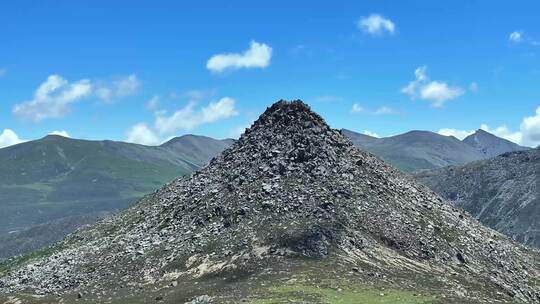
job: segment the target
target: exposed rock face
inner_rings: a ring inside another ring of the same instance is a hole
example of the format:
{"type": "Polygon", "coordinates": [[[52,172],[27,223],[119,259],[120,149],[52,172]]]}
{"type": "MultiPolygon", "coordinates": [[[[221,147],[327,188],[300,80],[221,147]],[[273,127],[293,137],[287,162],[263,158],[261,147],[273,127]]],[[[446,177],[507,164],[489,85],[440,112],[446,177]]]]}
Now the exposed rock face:
{"type": "Polygon", "coordinates": [[[421,172],[415,175],[418,180],[428,186],[455,205],[466,210],[486,225],[495,229],[507,235],[520,242],[540,248],[540,190],[538,186],[540,179],[540,150],[534,149],[528,151],[507,153],[495,158],[454,167],[449,167],[431,171],[421,172]]]}
{"type": "MultiPolygon", "coordinates": [[[[212,160],[209,165],[189,177],[176,180],[117,216],[69,237],[53,254],[12,268],[0,281],[0,292],[15,292],[27,289],[44,293],[75,289],[107,290],[114,286],[138,286],[145,283],[174,279],[178,281],[230,273],[253,273],[277,263],[301,257],[324,263],[335,263],[335,269],[361,261],[382,272],[397,276],[400,271],[429,275],[467,302],[490,302],[502,299],[526,302],[540,302],[538,254],[483,226],[460,210],[451,206],[425,187],[415,183],[371,154],[357,149],[339,131],[331,129],[321,118],[300,101],[280,101],[270,107],[234,145],[212,160]]],[[[413,276],[405,276],[404,280],[417,284],[413,276]]]]}

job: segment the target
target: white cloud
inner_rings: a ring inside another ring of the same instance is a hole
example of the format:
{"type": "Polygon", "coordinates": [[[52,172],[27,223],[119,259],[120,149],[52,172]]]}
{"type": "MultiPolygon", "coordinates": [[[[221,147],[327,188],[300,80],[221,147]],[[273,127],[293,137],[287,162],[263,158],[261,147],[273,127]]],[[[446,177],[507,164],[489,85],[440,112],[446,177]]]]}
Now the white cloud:
{"type": "Polygon", "coordinates": [[[138,123],[131,128],[128,132],[128,137],[126,141],[128,142],[140,144],[145,145],[157,145],[161,142],[159,136],[144,123],[138,123]]]}
{"type": "Polygon", "coordinates": [[[160,104],[160,100],[159,96],[154,96],[149,100],[148,100],[146,104],[146,108],[151,111],[157,110],[159,108],[160,104]]]}
{"type": "Polygon", "coordinates": [[[208,60],[206,66],[210,71],[218,73],[228,70],[234,70],[242,68],[265,68],[269,66],[272,55],[272,48],[264,43],[259,43],[255,41],[251,41],[250,48],[241,54],[237,53],[230,53],[214,55],[208,60]]]}
{"type": "Polygon", "coordinates": [[[522,143],[526,145],[533,146],[538,146],[540,143],[540,106],[536,110],[535,115],[527,117],[523,119],[520,125],[520,129],[522,136],[522,143]]]}
{"type": "Polygon", "coordinates": [[[395,110],[387,106],[383,106],[378,108],[372,113],[375,115],[381,115],[394,114],[395,112],[395,110]]]}
{"type": "Polygon", "coordinates": [[[476,131],[474,130],[469,130],[471,131],[463,130],[448,128],[442,128],[444,129],[440,129],[437,133],[441,135],[448,136],[453,136],[461,140],[462,140],[466,137],[474,133],[476,131]]]}
{"type": "Polygon", "coordinates": [[[91,96],[96,96],[105,101],[109,101],[113,98],[118,97],[123,97],[134,94],[140,86],[140,82],[135,75],[130,75],[126,78],[115,81],[109,85],[105,84],[97,84],[88,79],[84,79],[71,83],[59,75],[54,74],[49,76],[35,91],[33,99],[15,104],[12,110],[13,114],[21,118],[35,122],[41,121],[45,119],[64,117],[70,110],[71,105],[91,96]]]}
{"type": "Polygon", "coordinates": [[[211,102],[203,107],[197,107],[198,102],[192,100],[184,107],[167,116],[165,110],[154,109],[155,119],[153,126],[143,123],[138,123],[129,129],[126,141],[136,143],[147,145],[155,145],[163,142],[162,138],[170,138],[175,136],[179,130],[191,130],[201,125],[215,122],[238,115],[238,112],[235,107],[235,100],[229,97],[223,97],[217,101],[211,102]]]}
{"type": "Polygon", "coordinates": [[[86,79],[80,80],[74,83],[70,83],[59,75],[51,75],[45,82],[41,84],[35,92],[32,100],[27,101],[17,104],[13,107],[13,113],[21,118],[30,120],[36,122],[49,118],[58,118],[62,117],[69,112],[69,105],[77,102],[91,94],[92,89],[92,85],[90,81],[86,79]]]}
{"type": "Polygon", "coordinates": [[[361,113],[365,111],[365,109],[358,104],[356,103],[355,102],[352,106],[351,112],[354,113],[361,113]]]}
{"type": "Polygon", "coordinates": [[[71,137],[67,131],[63,130],[56,130],[51,132],[50,131],[49,135],[56,135],[68,138],[72,138],[71,137]]]}
{"type": "Polygon", "coordinates": [[[357,114],[362,113],[374,115],[383,115],[394,114],[398,113],[392,108],[387,106],[382,106],[372,111],[365,108],[361,106],[357,103],[354,103],[352,106],[351,113],[357,114]]]}
{"type": "Polygon", "coordinates": [[[509,36],[509,40],[512,42],[513,42],[517,43],[522,41],[522,33],[517,31],[513,31],[509,36]]]}
{"type": "Polygon", "coordinates": [[[374,35],[380,35],[386,32],[393,34],[395,31],[395,24],[390,20],[380,15],[376,14],[369,15],[371,16],[361,18],[357,23],[358,28],[369,34],[374,35]]]}
{"type": "Polygon", "coordinates": [[[2,148],[17,144],[24,142],[26,141],[21,139],[20,139],[16,133],[13,130],[9,129],[4,129],[2,133],[0,133],[0,148],[2,148]]]}
{"type": "Polygon", "coordinates": [[[372,136],[370,137],[380,138],[380,137],[377,133],[369,131],[370,130],[364,130],[363,133],[365,135],[372,136]]]}
{"type": "Polygon", "coordinates": [[[142,84],[135,74],[131,74],[124,78],[116,80],[109,84],[104,84],[96,85],[95,94],[102,100],[108,102],[112,101],[115,98],[120,98],[129,96],[133,95],[138,92],[142,84]]]}
{"type": "Polygon", "coordinates": [[[237,110],[235,108],[235,100],[229,97],[225,97],[216,102],[213,102],[199,110],[195,109],[196,102],[189,102],[187,106],[177,111],[170,116],[158,115],[156,119],[155,126],[156,130],[161,134],[173,133],[182,130],[190,130],[203,124],[214,122],[223,119],[229,118],[238,114],[237,110]]]}
{"type": "Polygon", "coordinates": [[[427,66],[423,66],[415,69],[415,75],[416,79],[401,89],[402,93],[409,95],[411,99],[416,99],[418,98],[423,100],[430,101],[433,107],[442,107],[445,102],[457,98],[465,93],[465,90],[459,87],[453,87],[442,81],[431,81],[427,75],[427,66]]]}

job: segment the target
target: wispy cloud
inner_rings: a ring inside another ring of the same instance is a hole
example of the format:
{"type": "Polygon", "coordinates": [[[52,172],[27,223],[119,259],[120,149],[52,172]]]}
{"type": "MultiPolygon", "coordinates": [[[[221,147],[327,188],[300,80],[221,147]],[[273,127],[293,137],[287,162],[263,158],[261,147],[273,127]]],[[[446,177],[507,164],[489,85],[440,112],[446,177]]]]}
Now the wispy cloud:
{"type": "Polygon", "coordinates": [[[133,95],[137,93],[140,88],[142,84],[135,74],[132,74],[126,77],[116,80],[109,84],[96,84],[95,94],[103,101],[110,102],[117,98],[120,98],[133,95]]]}
{"type": "Polygon", "coordinates": [[[379,107],[374,110],[370,110],[363,107],[359,104],[358,103],[354,103],[351,109],[351,113],[356,114],[361,114],[382,115],[397,114],[398,112],[394,109],[388,106],[383,106],[379,107]]]}
{"type": "Polygon", "coordinates": [[[72,105],[92,96],[107,101],[114,97],[123,97],[134,94],[141,84],[135,75],[131,75],[124,79],[118,80],[109,85],[104,84],[99,81],[92,81],[89,79],[82,79],[74,82],[70,82],[61,76],[55,74],[49,76],[36,90],[32,99],[15,104],[12,109],[13,114],[22,119],[35,122],[39,122],[46,119],[61,118],[70,112],[72,105]]]}
{"type": "Polygon", "coordinates": [[[522,41],[522,36],[521,32],[515,31],[509,35],[509,40],[512,42],[518,43],[522,41]]]}
{"type": "Polygon", "coordinates": [[[411,81],[408,85],[402,88],[401,92],[407,95],[412,99],[419,99],[429,101],[433,107],[442,107],[446,102],[457,98],[465,94],[465,90],[459,87],[450,85],[443,81],[433,81],[428,78],[427,73],[427,66],[423,66],[415,69],[415,80],[411,81]]]}
{"type": "Polygon", "coordinates": [[[355,102],[352,106],[351,113],[361,113],[365,112],[365,109],[363,107],[356,103],[355,102]]]}
{"type": "Polygon", "coordinates": [[[8,70],[4,68],[0,68],[0,77],[3,77],[7,75],[8,70]]]}
{"type": "Polygon", "coordinates": [[[396,27],[394,23],[389,19],[381,15],[377,14],[373,14],[366,17],[362,17],[357,23],[357,27],[366,33],[374,36],[378,36],[387,33],[394,34],[396,27]]]}
{"type": "Polygon", "coordinates": [[[156,95],[157,96],[154,96],[149,100],[146,102],[146,109],[150,111],[154,111],[158,109],[160,105],[160,97],[156,95]]]}
{"type": "Polygon", "coordinates": [[[50,75],[45,82],[41,84],[35,92],[33,99],[17,104],[13,107],[13,113],[21,118],[37,122],[49,118],[57,118],[62,117],[69,112],[69,106],[90,95],[92,91],[92,85],[89,79],[85,79],[70,83],[59,75],[50,75]]]}
{"type": "Polygon", "coordinates": [[[528,35],[526,35],[526,33],[522,31],[513,31],[508,37],[509,41],[514,44],[519,44],[523,43],[524,44],[528,44],[534,46],[540,46],[540,41],[536,40],[535,38],[528,35]]]}
{"type": "Polygon", "coordinates": [[[383,106],[378,108],[372,113],[375,115],[382,115],[393,114],[397,112],[393,109],[387,106],[383,106]]]}
{"type": "Polygon", "coordinates": [[[225,53],[212,56],[207,62],[206,66],[208,70],[216,73],[220,73],[229,70],[235,70],[243,68],[267,68],[270,64],[272,53],[272,48],[266,44],[253,41],[251,41],[249,49],[241,53],[225,53]]]}

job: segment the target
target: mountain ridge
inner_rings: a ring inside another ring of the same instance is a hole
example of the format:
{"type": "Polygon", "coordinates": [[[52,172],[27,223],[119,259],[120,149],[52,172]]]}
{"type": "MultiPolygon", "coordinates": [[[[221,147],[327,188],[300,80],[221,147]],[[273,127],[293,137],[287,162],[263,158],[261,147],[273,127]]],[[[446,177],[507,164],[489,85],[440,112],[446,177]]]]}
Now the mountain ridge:
{"type": "Polygon", "coordinates": [[[483,130],[479,130],[462,140],[456,138],[452,136],[447,136],[429,131],[419,130],[412,130],[405,133],[389,137],[377,138],[342,128],[343,133],[357,146],[379,156],[403,171],[410,172],[421,170],[440,168],[445,166],[462,164],[499,155],[506,152],[528,150],[529,148],[520,146],[483,130]]]}
{"type": "Polygon", "coordinates": [[[540,212],[540,189],[537,187],[540,169],[540,149],[529,149],[531,150],[508,152],[494,158],[476,161],[468,164],[415,173],[415,178],[425,184],[457,206],[467,211],[485,224],[509,236],[518,241],[531,246],[540,247],[540,225],[537,217],[540,212]]]}
{"type": "MultiPolygon", "coordinates": [[[[179,175],[188,174],[204,165],[212,157],[230,145],[230,141],[220,141],[201,136],[191,136],[186,144],[186,137],[179,137],[172,146],[157,146],[153,147],[116,141],[99,141],[74,139],[55,135],[49,135],[40,139],[0,149],[0,216],[5,219],[0,225],[0,236],[12,231],[25,231],[34,226],[56,221],[64,217],[88,215],[95,213],[110,213],[126,208],[132,202],[163,185],[179,175]],[[194,153],[187,153],[191,149],[194,153]]],[[[25,253],[32,249],[38,249],[45,239],[58,240],[70,231],[63,228],[55,235],[46,236],[39,233],[27,233],[22,246],[12,236],[5,240],[11,240],[0,244],[0,259],[8,257],[7,252],[25,253]],[[33,242],[31,235],[37,237],[33,242]]],[[[69,227],[77,227],[75,223],[69,227]]]]}

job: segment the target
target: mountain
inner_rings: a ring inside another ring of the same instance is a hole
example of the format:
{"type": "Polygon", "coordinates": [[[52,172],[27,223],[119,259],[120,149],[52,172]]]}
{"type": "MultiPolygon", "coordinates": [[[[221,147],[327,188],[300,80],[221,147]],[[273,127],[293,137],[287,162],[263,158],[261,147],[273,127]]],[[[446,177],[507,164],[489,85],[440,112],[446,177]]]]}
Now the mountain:
{"type": "Polygon", "coordinates": [[[173,139],[161,146],[153,147],[113,141],[93,141],[73,139],[54,135],[49,135],[42,139],[0,149],[0,219],[0,241],[0,259],[15,254],[21,254],[62,239],[65,235],[81,225],[109,213],[124,209],[143,195],[157,189],[177,176],[188,174],[205,164],[231,144],[230,140],[217,140],[207,137],[188,135],[173,139]]]}
{"type": "Polygon", "coordinates": [[[500,138],[492,134],[481,129],[478,129],[476,132],[466,137],[463,142],[471,146],[481,152],[484,156],[484,158],[491,158],[502,154],[508,152],[518,151],[522,151],[530,149],[530,148],[520,146],[512,142],[505,139],[500,138]]]}
{"type": "Polygon", "coordinates": [[[491,159],[474,162],[460,166],[443,168],[416,174],[416,178],[447,199],[454,205],[466,210],[484,224],[505,234],[520,242],[540,248],[540,189],[538,185],[540,181],[540,149],[531,149],[533,150],[506,153],[491,159]]]}
{"type": "Polygon", "coordinates": [[[400,169],[406,172],[410,172],[423,169],[429,169],[442,167],[450,165],[465,163],[484,158],[483,154],[476,149],[451,136],[445,136],[435,133],[427,131],[412,131],[399,135],[383,138],[377,138],[371,137],[348,130],[343,130],[344,135],[350,138],[355,145],[376,155],[400,169]]]}
{"type": "Polygon", "coordinates": [[[45,250],[0,265],[0,300],[33,302],[184,303],[507,303],[540,303],[540,253],[512,241],[503,235],[482,225],[463,211],[452,206],[428,189],[369,153],[358,149],[338,131],[330,128],[321,117],[300,101],[281,101],[268,108],[237,142],[191,176],[178,178],[126,210],[69,236],[63,241],[45,250]]]}
{"type": "Polygon", "coordinates": [[[530,149],[518,145],[482,130],[477,131],[461,141],[452,136],[445,136],[427,131],[412,131],[399,135],[383,138],[377,138],[343,129],[342,133],[352,141],[358,147],[367,150],[400,169],[406,172],[438,168],[453,165],[462,164],[477,160],[489,158],[507,152],[525,150],[530,149]]]}

